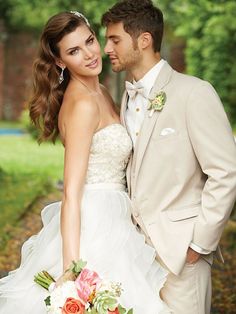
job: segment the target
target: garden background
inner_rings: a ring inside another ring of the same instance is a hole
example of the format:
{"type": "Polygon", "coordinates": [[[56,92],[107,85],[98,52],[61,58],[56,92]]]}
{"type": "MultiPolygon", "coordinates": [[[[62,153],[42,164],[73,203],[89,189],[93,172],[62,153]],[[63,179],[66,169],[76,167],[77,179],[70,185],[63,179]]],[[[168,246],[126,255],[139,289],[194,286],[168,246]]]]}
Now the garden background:
{"type": "MultiPolygon", "coordinates": [[[[103,12],[117,1],[110,0],[92,0],[88,1],[80,0],[0,0],[0,277],[4,275],[19,264],[19,258],[20,248],[23,241],[41,228],[40,211],[47,203],[61,199],[61,194],[63,163],[63,149],[60,143],[55,144],[45,143],[39,146],[34,138],[34,132],[28,118],[27,109],[27,100],[29,96],[31,87],[31,66],[36,54],[39,35],[44,24],[49,17],[61,11],[76,10],[82,12],[87,16],[103,47],[105,30],[100,26],[100,19],[103,12]]],[[[163,9],[166,23],[162,55],[176,70],[197,76],[211,82],[217,91],[221,98],[235,134],[236,134],[236,21],[235,17],[236,7],[236,0],[200,0],[196,1],[188,0],[161,0],[153,1],[163,9]]],[[[236,281],[236,215],[235,208],[223,234],[221,243],[225,261],[224,265],[216,263],[213,269],[213,297],[212,314],[231,314],[236,313],[236,295],[235,291],[236,281]]],[[[108,60],[104,55],[103,62],[104,66],[101,80],[108,87],[117,103],[119,103],[124,87],[124,74],[114,75],[111,71],[108,60]]]]}

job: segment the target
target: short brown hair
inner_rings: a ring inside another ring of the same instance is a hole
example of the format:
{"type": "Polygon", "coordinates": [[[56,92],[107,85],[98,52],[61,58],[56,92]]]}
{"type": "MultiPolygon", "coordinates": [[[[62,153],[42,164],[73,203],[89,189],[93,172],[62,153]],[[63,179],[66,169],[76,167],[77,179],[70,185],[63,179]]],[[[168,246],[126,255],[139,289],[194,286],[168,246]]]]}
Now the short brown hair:
{"type": "Polygon", "coordinates": [[[160,52],[163,34],[163,30],[164,26],[163,17],[162,11],[158,8],[154,6],[151,0],[124,0],[117,3],[111,8],[103,14],[102,19],[102,24],[105,26],[116,23],[122,22],[125,30],[133,39],[138,37],[141,33],[145,32],[149,32],[153,39],[153,48],[154,52],[160,52]]]}

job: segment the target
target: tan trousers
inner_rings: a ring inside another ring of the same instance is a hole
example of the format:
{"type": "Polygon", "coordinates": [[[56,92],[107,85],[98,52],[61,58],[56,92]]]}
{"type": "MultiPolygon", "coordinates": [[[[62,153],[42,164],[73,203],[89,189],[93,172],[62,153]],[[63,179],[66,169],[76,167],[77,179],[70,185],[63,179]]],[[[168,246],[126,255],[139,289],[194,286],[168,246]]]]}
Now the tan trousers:
{"type": "Polygon", "coordinates": [[[200,258],[196,264],[190,264],[186,263],[185,267],[179,276],[173,274],[169,274],[166,282],[164,286],[161,291],[161,297],[167,304],[173,312],[173,314],[209,314],[211,306],[211,264],[202,258],[200,258]]]}

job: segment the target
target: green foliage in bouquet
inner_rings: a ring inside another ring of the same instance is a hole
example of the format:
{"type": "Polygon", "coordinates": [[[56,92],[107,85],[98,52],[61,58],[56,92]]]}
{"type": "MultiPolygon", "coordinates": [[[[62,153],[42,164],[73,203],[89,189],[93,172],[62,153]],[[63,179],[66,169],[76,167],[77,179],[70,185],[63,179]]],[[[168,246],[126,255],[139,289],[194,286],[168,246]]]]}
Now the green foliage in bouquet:
{"type": "Polygon", "coordinates": [[[99,314],[107,314],[108,310],[110,311],[114,311],[117,307],[118,306],[117,301],[117,296],[113,293],[109,291],[105,290],[105,291],[98,292],[96,296],[93,301],[94,308],[96,309],[99,314]]]}
{"type": "Polygon", "coordinates": [[[77,277],[86,265],[88,263],[84,261],[80,259],[80,260],[76,262],[74,261],[73,261],[71,266],[70,267],[67,271],[72,271],[70,272],[74,273],[77,277]]]}
{"type": "Polygon", "coordinates": [[[48,290],[49,286],[53,283],[55,283],[55,281],[53,277],[46,271],[42,271],[40,272],[36,275],[34,277],[34,282],[35,282],[45,289],[48,290]]]}

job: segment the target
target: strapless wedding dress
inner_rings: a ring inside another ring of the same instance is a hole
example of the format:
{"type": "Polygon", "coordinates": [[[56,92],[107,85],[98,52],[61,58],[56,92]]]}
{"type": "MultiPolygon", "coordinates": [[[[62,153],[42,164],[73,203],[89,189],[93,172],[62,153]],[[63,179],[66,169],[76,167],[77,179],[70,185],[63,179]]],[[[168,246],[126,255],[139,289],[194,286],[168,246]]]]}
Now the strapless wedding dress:
{"type": "MultiPolygon", "coordinates": [[[[95,133],[92,142],[87,175],[81,207],[81,239],[80,248],[81,258],[88,262],[86,267],[96,271],[102,278],[122,283],[123,292],[120,301],[125,308],[134,308],[134,314],[154,314],[171,313],[159,297],[159,292],[166,279],[167,273],[158,263],[155,259],[155,250],[145,243],[145,238],[136,229],[131,220],[130,201],[126,191],[125,182],[125,171],[132,148],[131,141],[124,127],[119,124],[112,124],[95,133]]],[[[49,205],[42,210],[42,217],[43,227],[40,232],[27,240],[22,247],[22,255],[20,267],[12,272],[6,277],[0,280],[0,314],[46,314],[46,309],[43,301],[47,295],[47,291],[35,284],[33,280],[35,274],[40,271],[46,270],[57,279],[62,273],[62,256],[60,226],[60,215],[61,201],[49,205]]]]}

